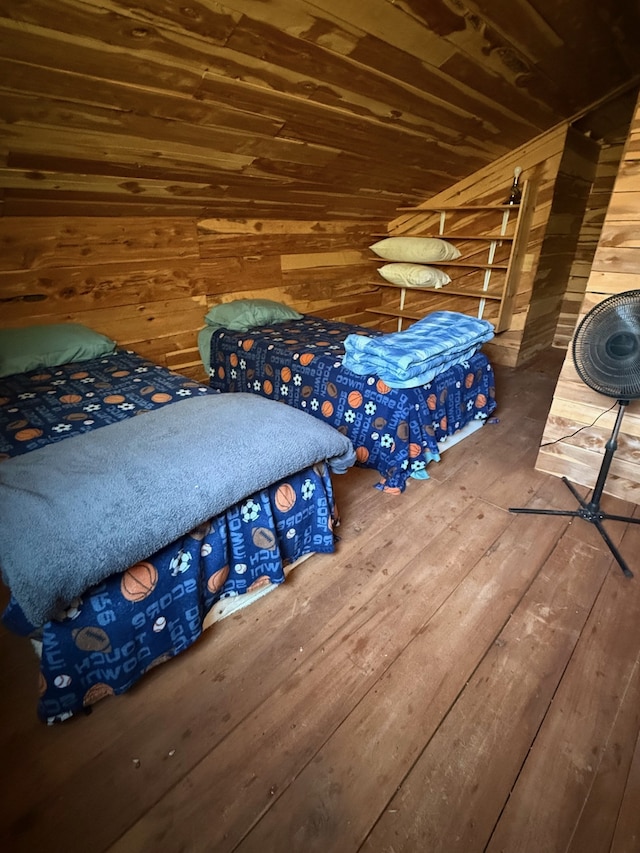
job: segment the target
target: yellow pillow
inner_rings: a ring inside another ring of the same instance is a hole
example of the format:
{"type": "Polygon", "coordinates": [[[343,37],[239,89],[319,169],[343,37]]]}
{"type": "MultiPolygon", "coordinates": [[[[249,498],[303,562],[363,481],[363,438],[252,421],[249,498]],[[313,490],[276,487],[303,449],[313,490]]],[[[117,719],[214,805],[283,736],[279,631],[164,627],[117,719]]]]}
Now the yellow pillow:
{"type": "Polygon", "coordinates": [[[380,257],[386,260],[404,262],[430,263],[454,260],[460,257],[460,251],[452,244],[443,239],[430,237],[412,237],[393,237],[385,238],[370,246],[371,250],[380,257]]]}
{"type": "Polygon", "coordinates": [[[391,263],[383,266],[378,269],[379,274],[389,282],[403,287],[433,287],[437,289],[450,282],[450,277],[443,271],[433,267],[416,264],[404,263],[391,263]]]}

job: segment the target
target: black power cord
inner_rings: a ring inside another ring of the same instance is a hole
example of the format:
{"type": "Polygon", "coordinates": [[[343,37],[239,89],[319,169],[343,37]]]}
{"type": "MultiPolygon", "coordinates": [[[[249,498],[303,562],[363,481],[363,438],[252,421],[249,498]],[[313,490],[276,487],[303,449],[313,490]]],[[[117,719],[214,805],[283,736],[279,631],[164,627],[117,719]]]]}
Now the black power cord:
{"type": "Polygon", "coordinates": [[[583,430],[592,428],[602,416],[611,411],[618,403],[614,403],[611,407],[607,409],[597,416],[595,420],[591,424],[582,426],[573,433],[563,436],[553,441],[543,443],[539,446],[541,447],[549,446],[563,441],[576,435],[583,430]]]}

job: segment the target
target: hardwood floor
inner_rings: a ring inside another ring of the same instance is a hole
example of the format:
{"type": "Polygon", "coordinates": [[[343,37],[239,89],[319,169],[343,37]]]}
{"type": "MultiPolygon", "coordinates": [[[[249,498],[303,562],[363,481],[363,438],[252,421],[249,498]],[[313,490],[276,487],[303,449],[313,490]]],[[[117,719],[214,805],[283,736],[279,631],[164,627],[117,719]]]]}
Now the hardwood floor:
{"type": "MultiPolygon", "coordinates": [[[[496,369],[500,419],[444,453],[428,481],[415,481],[400,498],[373,490],[374,473],[358,469],[334,480],[342,517],[337,554],[313,557],[294,571],[283,587],[212,628],[189,652],[149,674],[131,693],[99,703],[92,714],[49,728],[35,721],[36,663],[28,643],[4,632],[0,637],[3,690],[0,737],[3,760],[0,835],[2,850],[129,853],[133,851],[283,851],[495,853],[630,853],[640,851],[640,526],[613,522],[607,527],[637,575],[625,579],[594,527],[583,520],[508,513],[509,506],[574,508],[573,498],[560,480],[532,470],[560,361],[559,353],[549,353],[524,370],[496,369]]],[[[603,509],[629,516],[639,509],[604,495],[603,509]]]]}

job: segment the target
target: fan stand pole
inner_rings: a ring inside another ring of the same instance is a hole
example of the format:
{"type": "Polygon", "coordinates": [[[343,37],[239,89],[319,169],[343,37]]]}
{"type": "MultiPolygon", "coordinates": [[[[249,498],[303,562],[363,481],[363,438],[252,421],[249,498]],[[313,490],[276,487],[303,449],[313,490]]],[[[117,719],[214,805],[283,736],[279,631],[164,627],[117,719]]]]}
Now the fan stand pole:
{"type": "Polygon", "coordinates": [[[619,409],[614,427],[611,435],[605,446],[605,453],[595,487],[590,502],[585,501],[565,476],[561,478],[580,504],[580,508],[576,510],[563,510],[520,508],[509,508],[509,512],[528,514],[534,514],[578,517],[593,523],[610,550],[626,577],[634,577],[632,572],[608,535],[602,524],[602,520],[612,520],[639,524],[640,519],[609,514],[600,511],[600,501],[614,453],[617,448],[617,441],[625,408],[629,404],[629,400],[618,400],[619,409]]]}

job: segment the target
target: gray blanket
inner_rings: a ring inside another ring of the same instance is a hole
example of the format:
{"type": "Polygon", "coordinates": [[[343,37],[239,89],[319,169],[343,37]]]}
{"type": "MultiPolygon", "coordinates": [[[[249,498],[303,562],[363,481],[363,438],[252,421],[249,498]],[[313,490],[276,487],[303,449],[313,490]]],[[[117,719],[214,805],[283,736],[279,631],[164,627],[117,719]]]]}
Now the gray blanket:
{"type": "Polygon", "coordinates": [[[326,459],[334,472],[342,473],[356,461],[351,442],[336,430],[299,410],[250,394],[233,393],[190,399],[44,447],[0,464],[0,567],[4,580],[30,622],[40,626],[67,603],[93,585],[147,557],[240,500],[305,467],[326,459]]]}

